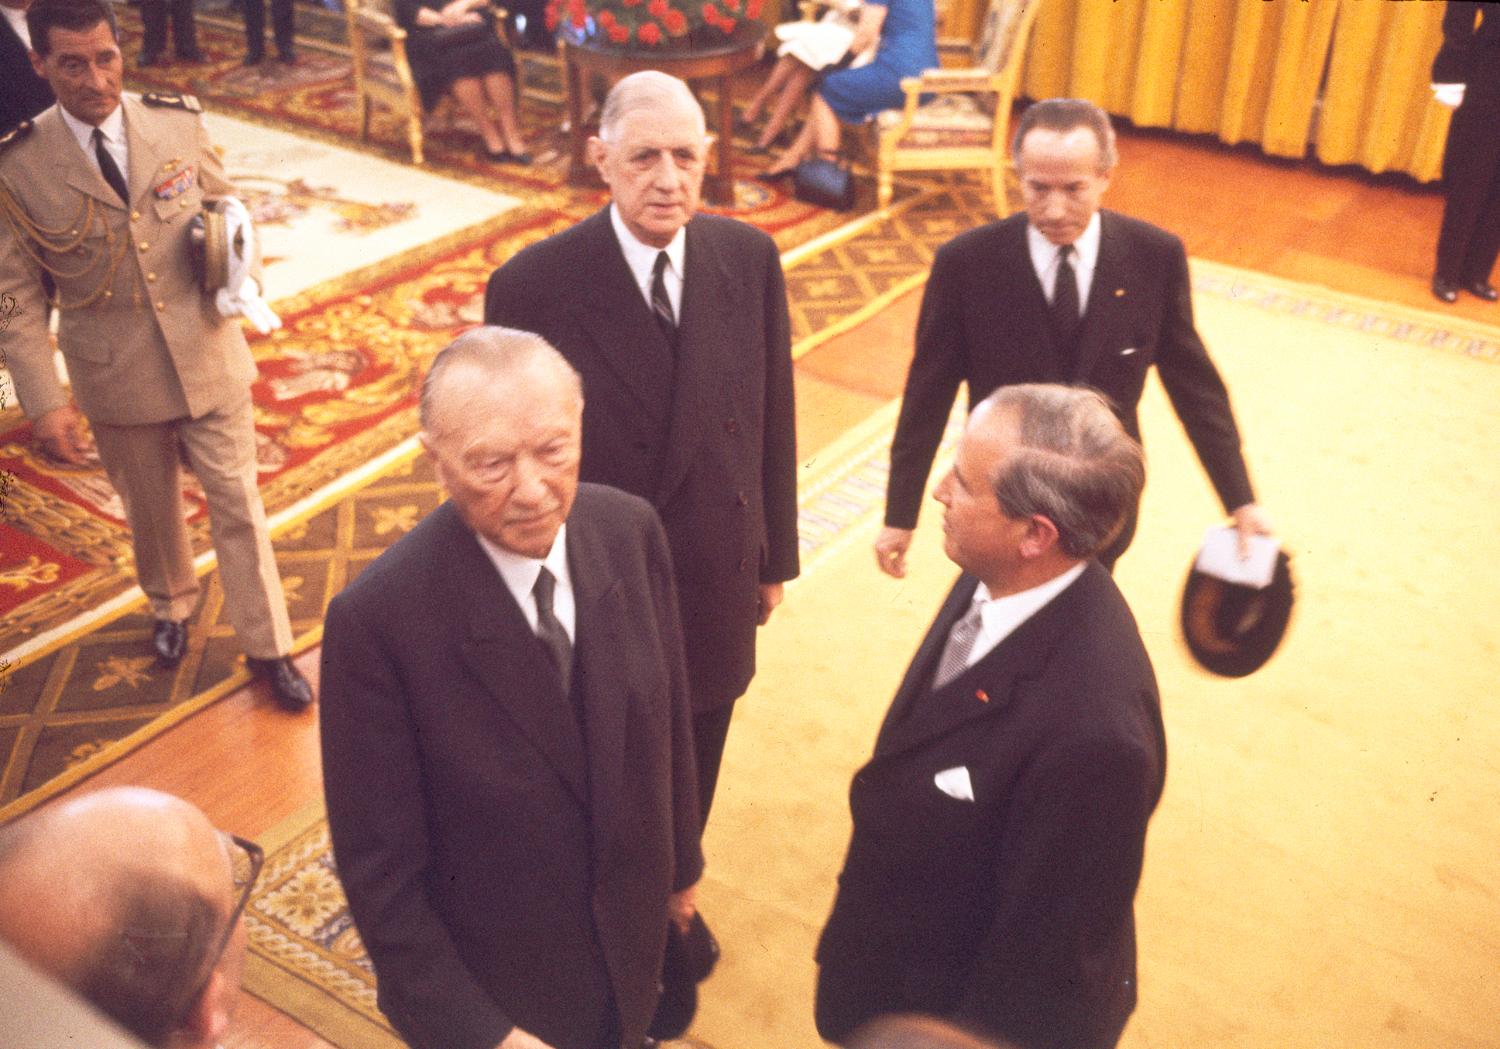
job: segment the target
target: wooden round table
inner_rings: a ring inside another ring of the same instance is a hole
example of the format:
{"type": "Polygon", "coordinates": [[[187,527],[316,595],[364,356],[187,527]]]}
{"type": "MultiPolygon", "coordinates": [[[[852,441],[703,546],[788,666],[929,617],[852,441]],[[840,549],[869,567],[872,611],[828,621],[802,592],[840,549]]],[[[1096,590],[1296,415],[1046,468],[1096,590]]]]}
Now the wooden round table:
{"type": "Polygon", "coordinates": [[[647,48],[624,49],[565,31],[559,35],[571,134],[570,181],[581,184],[597,183],[597,174],[587,163],[585,144],[597,127],[592,121],[586,126],[583,111],[583,87],[586,74],[598,74],[612,81],[642,70],[658,70],[680,78],[696,88],[705,83],[716,84],[716,171],[705,178],[705,199],[716,206],[729,206],[734,203],[732,131],[733,127],[732,82],[734,74],[757,63],[764,53],[766,30],[763,23],[743,23],[746,31],[724,39],[724,43],[695,49],[647,48]]]}

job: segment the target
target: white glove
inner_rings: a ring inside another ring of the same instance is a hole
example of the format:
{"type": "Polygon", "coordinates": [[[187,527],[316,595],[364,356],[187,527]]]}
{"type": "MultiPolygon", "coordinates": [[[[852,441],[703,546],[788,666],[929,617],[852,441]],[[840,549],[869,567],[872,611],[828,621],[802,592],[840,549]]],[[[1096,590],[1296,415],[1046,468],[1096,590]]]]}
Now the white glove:
{"type": "Polygon", "coordinates": [[[225,317],[245,316],[259,333],[263,335],[282,327],[281,319],[261,297],[259,286],[253,277],[245,276],[237,294],[232,294],[228,288],[222,288],[216,293],[215,302],[218,311],[225,317]]]}
{"type": "Polygon", "coordinates": [[[1462,102],[1465,92],[1465,83],[1432,83],[1431,88],[1435,100],[1439,103],[1450,108],[1457,108],[1462,102]]]}

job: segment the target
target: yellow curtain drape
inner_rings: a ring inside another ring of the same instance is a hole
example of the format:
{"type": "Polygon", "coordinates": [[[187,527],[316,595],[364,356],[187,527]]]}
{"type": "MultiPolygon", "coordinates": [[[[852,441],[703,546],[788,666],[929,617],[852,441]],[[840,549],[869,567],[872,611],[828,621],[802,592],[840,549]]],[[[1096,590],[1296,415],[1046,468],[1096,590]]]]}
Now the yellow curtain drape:
{"type": "MultiPolygon", "coordinates": [[[[1067,96],[1087,98],[1136,124],[1214,135],[1226,143],[1254,142],[1271,155],[1301,157],[1310,153],[1329,164],[1357,163],[1373,171],[1402,170],[1425,182],[1438,176],[1449,113],[1430,99],[1428,70],[1441,38],[1441,3],[1376,0],[1044,0],[1028,52],[1021,92],[1032,98],[1067,96]]],[[[976,0],[955,0],[963,5],[958,21],[971,18],[976,29],[984,6],[976,0]]]]}
{"type": "Polygon", "coordinates": [[[1438,179],[1451,111],[1432,100],[1429,86],[1432,59],[1440,45],[1442,4],[1361,2],[1346,0],[1341,4],[1317,136],[1316,155],[1325,164],[1355,163],[1375,172],[1402,170],[1423,181],[1438,179]]]}

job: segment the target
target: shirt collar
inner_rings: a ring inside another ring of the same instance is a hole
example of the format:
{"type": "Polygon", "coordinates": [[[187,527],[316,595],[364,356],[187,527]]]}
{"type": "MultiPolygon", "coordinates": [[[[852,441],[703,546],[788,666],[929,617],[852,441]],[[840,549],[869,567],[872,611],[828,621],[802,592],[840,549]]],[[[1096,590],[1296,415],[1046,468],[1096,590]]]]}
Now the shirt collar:
{"type": "MultiPolygon", "coordinates": [[[[1083,232],[1072,244],[1075,254],[1074,271],[1084,270],[1091,272],[1096,264],[1100,248],[1102,224],[1100,215],[1097,210],[1083,232]]],[[[1060,246],[1052,243],[1029,221],[1027,227],[1028,250],[1038,273],[1045,272],[1055,265],[1060,246]]]]}
{"type": "MultiPolygon", "coordinates": [[[[84,151],[89,155],[93,155],[92,137],[94,126],[77,119],[58,103],[58,108],[65,125],[84,151]]],[[[98,126],[104,137],[111,146],[124,146],[124,136],[123,101],[98,126]]]]}
{"type": "Polygon", "coordinates": [[[540,572],[545,565],[560,586],[571,587],[566,554],[566,522],[560,528],[552,546],[544,559],[535,559],[506,549],[475,532],[481,546],[501,576],[506,586],[521,607],[526,607],[540,572]]]}
{"type": "Polygon", "coordinates": [[[627,263],[638,284],[648,288],[658,253],[664,250],[667,254],[671,271],[680,281],[684,275],[685,243],[685,226],[679,229],[670,243],[662,250],[641,242],[627,227],[619,213],[618,206],[612,202],[609,211],[611,223],[627,263]]]}
{"type": "Polygon", "coordinates": [[[973,601],[981,604],[980,614],[985,633],[999,632],[1002,638],[1017,628],[1048,604],[1081,575],[1087,563],[1081,561],[1059,575],[1030,589],[996,598],[991,596],[986,585],[981,581],[976,588],[973,601]]]}

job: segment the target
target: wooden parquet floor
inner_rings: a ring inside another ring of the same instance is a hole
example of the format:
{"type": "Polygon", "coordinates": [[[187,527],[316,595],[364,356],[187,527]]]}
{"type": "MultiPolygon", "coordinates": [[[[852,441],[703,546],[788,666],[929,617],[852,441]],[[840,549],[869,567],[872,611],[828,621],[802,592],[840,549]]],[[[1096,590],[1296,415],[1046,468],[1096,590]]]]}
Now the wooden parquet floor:
{"type": "MultiPolygon", "coordinates": [[[[1404,180],[1269,161],[1253,152],[1165,134],[1130,132],[1121,134],[1122,163],[1106,203],[1170,229],[1183,236],[1190,254],[1407,305],[1442,310],[1426,289],[1442,202],[1436,191],[1404,180]]],[[[320,792],[316,715],[289,716],[278,711],[251,686],[194,716],[76,788],[81,791],[122,783],[148,784],[189,798],[224,828],[253,838],[279,823],[320,792]]],[[[800,452],[808,457],[901,392],[920,290],[910,293],[866,323],[809,353],[797,365],[800,452]]],[[[225,1049],[303,1049],[327,1044],[273,1009],[246,996],[225,1049]]],[[[1500,323],[1500,308],[1465,297],[1451,311],[1474,320],[1500,323]]],[[[300,657],[301,668],[316,682],[317,650],[300,657]]]]}

